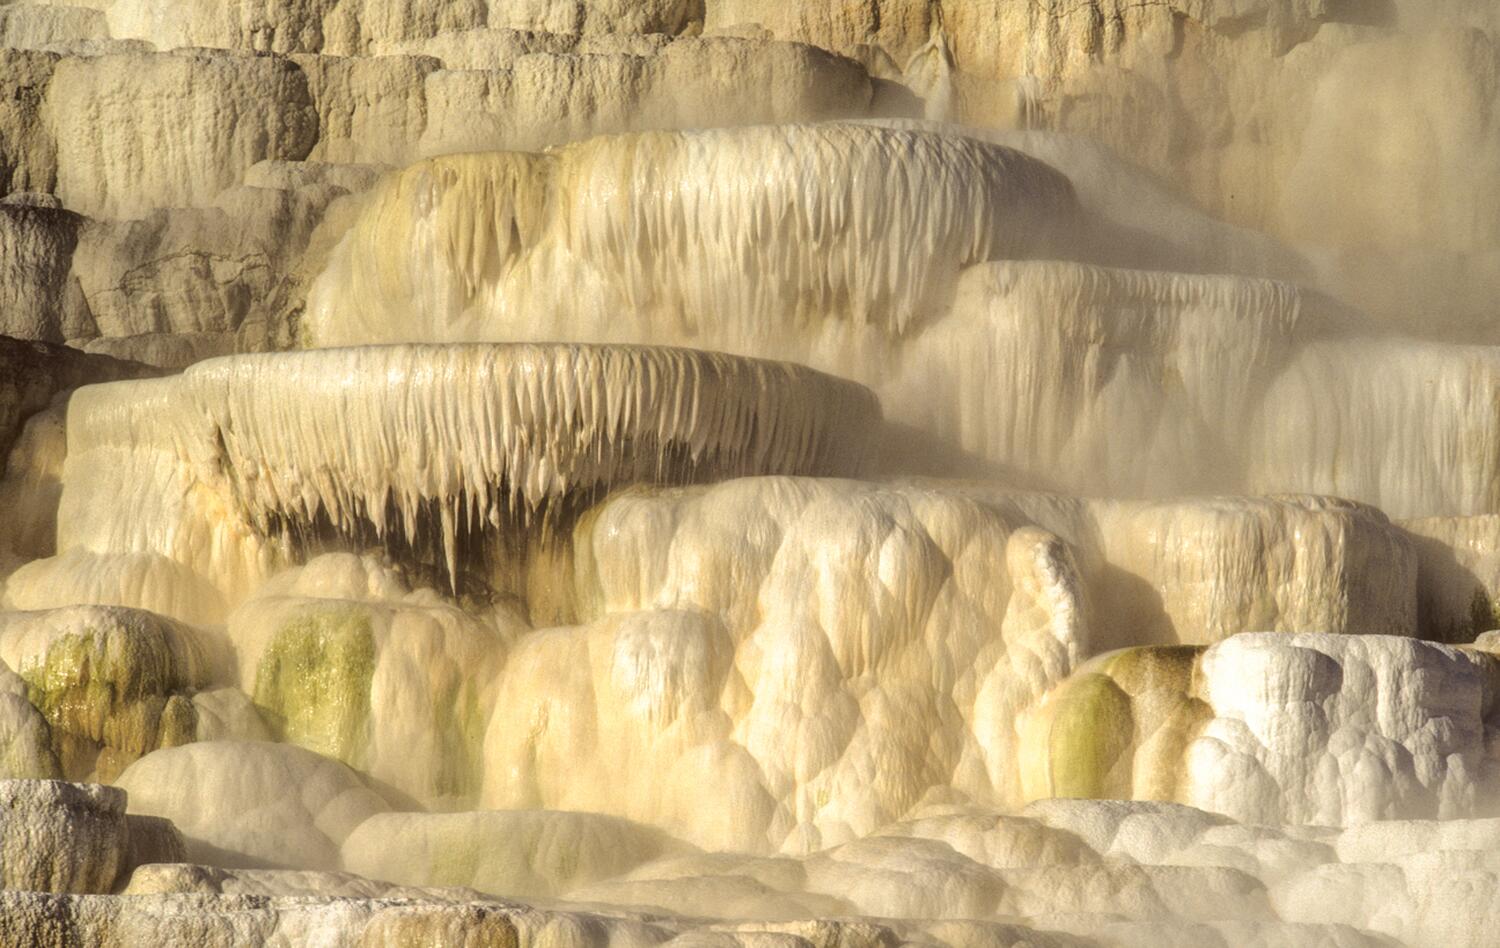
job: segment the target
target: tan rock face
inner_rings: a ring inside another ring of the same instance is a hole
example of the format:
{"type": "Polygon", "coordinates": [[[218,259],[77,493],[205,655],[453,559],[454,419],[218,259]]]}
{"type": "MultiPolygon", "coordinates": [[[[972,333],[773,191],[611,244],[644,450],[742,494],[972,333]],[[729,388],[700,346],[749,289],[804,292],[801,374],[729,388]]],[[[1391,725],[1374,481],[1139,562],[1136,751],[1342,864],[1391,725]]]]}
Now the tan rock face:
{"type": "Polygon", "coordinates": [[[866,72],[855,63],[807,46],[730,38],[680,39],[647,56],[631,52],[596,52],[581,48],[564,52],[532,52],[497,70],[450,69],[427,78],[429,123],[420,141],[422,154],[439,155],[465,151],[506,149],[531,150],[607,132],[822,120],[866,115],[874,95],[866,72]]]}
{"type": "Polygon", "coordinates": [[[247,168],[264,159],[299,159],[307,156],[317,141],[318,120],[304,74],[286,60],[205,52],[186,52],[163,55],[118,54],[61,61],[47,89],[44,122],[58,149],[58,193],[68,207],[93,216],[132,217],[158,207],[203,204],[228,185],[236,184],[247,168]]]}
{"type": "Polygon", "coordinates": [[[170,12],[143,0],[120,0],[107,6],[111,36],[144,39],[163,49],[198,46],[294,53],[360,54],[380,45],[427,38],[446,32],[488,27],[545,31],[564,34],[651,33],[676,34],[702,21],[702,0],[447,0],[426,4],[393,3],[388,0],[315,0],[305,3],[265,0],[230,7],[199,1],[170,12]]]}
{"type": "Polygon", "coordinates": [[[91,350],[163,366],[179,367],[209,356],[266,348],[287,332],[287,321],[300,307],[300,259],[328,206],[349,192],[339,185],[289,180],[267,180],[266,185],[234,187],[221,192],[208,207],[162,209],[136,220],[95,220],[83,225],[70,270],[88,320],[68,340],[91,350]]]}
{"type": "Polygon", "coordinates": [[[113,787],[30,780],[0,780],[0,852],[4,853],[0,871],[5,889],[41,892],[109,893],[113,890],[118,875],[129,866],[130,827],[125,814],[126,793],[113,787]]]}
{"type": "Polygon", "coordinates": [[[0,204],[0,315],[0,335],[51,342],[64,342],[73,326],[69,318],[70,288],[69,273],[81,219],[71,212],[45,207],[0,204]]]}
{"type": "Polygon", "coordinates": [[[148,367],[99,356],[89,356],[66,347],[0,337],[0,455],[7,455],[22,424],[28,416],[47,407],[58,393],[90,383],[143,376],[153,373],[148,367]]]}
{"type": "MultiPolygon", "coordinates": [[[[313,182],[306,174],[269,181],[250,170],[260,162],[384,166],[453,150],[542,147],[599,132],[863,116],[872,106],[871,81],[858,64],[807,46],[758,40],[605,33],[540,33],[462,23],[381,42],[393,52],[446,52],[448,63],[427,55],[340,56],[294,52],[320,43],[290,43],[291,57],[250,55],[243,38],[200,39],[231,48],[155,51],[116,40],[80,38],[58,46],[17,25],[11,42],[56,48],[56,53],[0,49],[10,62],[0,112],[0,192],[9,194],[0,258],[9,274],[0,329],[27,338],[73,342],[94,351],[176,368],[213,355],[287,345],[301,309],[306,282],[323,264],[318,252],[303,266],[312,231],[326,220],[333,239],[347,226],[347,215],[329,212],[336,197],[368,187],[368,179],[313,182]],[[66,212],[27,206],[54,197],[59,204],[96,220],[80,221],[66,212]]],[[[193,12],[162,19],[161,28],[193,30],[193,12]]],[[[632,8],[619,14],[638,19],[646,11],[632,8]]],[[[589,23],[607,14],[589,7],[589,23]]],[[[537,8],[543,20],[561,15],[537,8]]]]}
{"type": "Polygon", "coordinates": [[[0,10],[0,47],[25,49],[66,49],[109,38],[109,28],[104,11],[80,5],[74,6],[24,2],[11,4],[0,10]]]}
{"type": "MultiPolygon", "coordinates": [[[[309,93],[318,111],[317,144],[306,157],[322,162],[347,163],[400,164],[410,160],[427,124],[429,105],[424,82],[441,67],[438,61],[429,57],[399,56],[356,58],[303,55],[292,58],[306,78],[309,93]]],[[[303,157],[298,155],[266,155],[268,159],[293,159],[303,157]]]]}
{"type": "Polygon", "coordinates": [[[0,50],[0,60],[4,65],[5,84],[8,94],[0,98],[0,128],[5,132],[0,137],[0,185],[6,193],[34,191],[51,192],[56,186],[56,151],[54,141],[46,128],[42,115],[42,105],[58,59],[55,55],[25,50],[5,48],[0,50]]]}

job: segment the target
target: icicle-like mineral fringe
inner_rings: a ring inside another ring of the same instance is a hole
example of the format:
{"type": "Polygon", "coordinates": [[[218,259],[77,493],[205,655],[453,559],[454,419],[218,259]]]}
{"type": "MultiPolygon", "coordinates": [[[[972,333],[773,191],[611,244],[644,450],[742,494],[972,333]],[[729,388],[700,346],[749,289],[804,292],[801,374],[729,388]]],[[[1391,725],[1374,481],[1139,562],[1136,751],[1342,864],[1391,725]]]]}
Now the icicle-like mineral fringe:
{"type": "Polygon", "coordinates": [[[1052,168],[1001,146],[920,131],[833,124],[602,136],[537,155],[517,153],[457,155],[428,160],[395,173],[378,188],[310,293],[305,341],[318,347],[370,341],[462,341],[568,337],[591,340],[702,344],[739,351],[790,332],[818,332],[827,321],[847,321],[898,336],[945,311],[959,269],[982,261],[1044,255],[1071,226],[1076,208],[1071,184],[1052,168]]]}
{"type": "Polygon", "coordinates": [[[528,345],[396,346],[228,357],[201,363],[176,378],[83,388],[69,409],[69,455],[60,514],[60,553],[83,548],[98,554],[156,553],[193,567],[234,602],[267,566],[264,540],[326,522],[346,536],[361,528],[408,539],[437,527],[450,577],[457,574],[460,535],[516,523],[545,525],[551,506],[568,497],[635,483],[681,483],[758,474],[845,475],[860,472],[880,414],[875,398],[862,387],[796,366],[677,348],[528,345]]]}

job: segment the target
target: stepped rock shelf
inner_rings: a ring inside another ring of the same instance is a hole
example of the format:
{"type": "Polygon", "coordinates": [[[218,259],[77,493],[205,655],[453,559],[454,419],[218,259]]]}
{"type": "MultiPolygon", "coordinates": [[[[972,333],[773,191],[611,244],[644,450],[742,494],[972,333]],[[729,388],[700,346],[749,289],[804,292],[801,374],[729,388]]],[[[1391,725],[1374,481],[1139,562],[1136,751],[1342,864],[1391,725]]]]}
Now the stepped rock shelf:
{"type": "Polygon", "coordinates": [[[1500,926],[1500,129],[1500,6],[1473,0],[0,0],[0,945],[633,948],[1199,948],[1203,946],[1488,948],[1500,926]]]}
{"type": "Polygon", "coordinates": [[[58,511],[58,556],[23,566],[7,585],[16,602],[32,608],[56,594],[95,600],[122,594],[130,605],[151,603],[179,619],[216,621],[320,533],[397,544],[414,557],[425,546],[456,592],[464,546],[483,546],[487,532],[500,542],[558,530],[568,514],[609,488],[633,484],[670,484],[755,474],[846,475],[860,473],[880,420],[876,399],[861,387],[801,367],[689,350],[626,346],[479,344],[391,346],[227,357],[203,362],[171,378],[84,388],[69,402],[67,459],[58,511]],[[113,497],[114,520],[100,517],[99,498],[113,497]]]}

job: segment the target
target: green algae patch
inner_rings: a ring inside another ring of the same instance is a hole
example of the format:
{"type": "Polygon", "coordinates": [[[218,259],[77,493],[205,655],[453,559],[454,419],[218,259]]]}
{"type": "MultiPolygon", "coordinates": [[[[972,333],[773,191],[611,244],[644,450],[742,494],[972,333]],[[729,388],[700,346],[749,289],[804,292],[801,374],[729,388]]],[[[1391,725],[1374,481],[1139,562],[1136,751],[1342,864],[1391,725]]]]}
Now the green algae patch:
{"type": "Polygon", "coordinates": [[[1198,664],[1203,646],[1141,646],[1109,652],[1091,659],[1055,687],[1023,723],[1020,753],[1023,794],[1028,798],[1109,798],[1173,801],[1183,782],[1186,751],[1211,716],[1210,707],[1198,697],[1198,664]]]}
{"type": "Polygon", "coordinates": [[[1128,648],[1103,656],[1102,670],[1133,697],[1163,691],[1185,694],[1189,691],[1198,660],[1206,648],[1202,646],[1177,645],[1128,648]]]}
{"type": "Polygon", "coordinates": [[[1108,674],[1130,698],[1136,729],[1133,739],[1135,747],[1131,780],[1127,788],[1134,799],[1174,801],[1184,780],[1187,749],[1213,715],[1209,706],[1197,697],[1196,674],[1204,646],[1163,646],[1126,649],[1109,657],[1105,665],[1108,674]]]}
{"type": "Polygon", "coordinates": [[[1134,727],[1129,698],[1111,678],[1101,674],[1085,674],[1071,682],[1055,707],[1048,738],[1050,753],[1050,782],[1053,796],[1065,798],[1098,798],[1119,796],[1121,764],[1128,771],[1134,727]]]}
{"type": "Polygon", "coordinates": [[[106,629],[89,627],[54,638],[40,659],[23,666],[20,673],[27,686],[27,697],[49,724],[53,751],[66,778],[110,781],[132,762],[151,751],[192,741],[196,728],[196,712],[184,692],[191,687],[190,674],[180,666],[176,650],[166,631],[156,626],[144,625],[106,629]]]}
{"type": "Polygon", "coordinates": [[[370,692],[375,665],[375,646],[369,613],[358,606],[322,610],[292,619],[277,632],[257,667],[253,702],[265,712],[279,738],[337,759],[359,769],[364,766],[369,744],[370,692]]]}

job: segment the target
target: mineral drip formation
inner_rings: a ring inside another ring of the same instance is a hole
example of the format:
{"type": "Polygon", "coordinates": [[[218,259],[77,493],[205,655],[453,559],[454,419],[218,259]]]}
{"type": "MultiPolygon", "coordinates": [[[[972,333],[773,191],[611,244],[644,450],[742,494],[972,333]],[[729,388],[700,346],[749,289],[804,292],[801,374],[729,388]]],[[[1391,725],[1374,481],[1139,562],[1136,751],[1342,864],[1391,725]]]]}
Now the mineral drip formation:
{"type": "MultiPolygon", "coordinates": [[[[1050,167],[1015,150],[931,125],[826,124],[605,136],[536,153],[499,152],[434,158],[391,174],[369,193],[311,289],[301,342],[312,347],[356,342],[560,339],[585,342],[646,341],[792,360],[869,385],[893,420],[963,456],[959,465],[894,447],[898,472],[1000,475],[1027,486],[1104,496],[1167,497],[1193,493],[1325,493],[1375,504],[1394,516],[1473,515],[1500,507],[1500,420],[1480,394],[1500,380],[1500,360],[1490,348],[1394,338],[1325,293],[1264,276],[1163,272],[1167,261],[1298,273],[1294,254],[1267,252],[1264,239],[1208,222],[1148,188],[1134,204],[1114,190],[1078,189],[1050,167]]],[[[1045,138],[1044,151],[1088,172],[1100,159],[1045,138]]],[[[1139,187],[1125,172],[1115,172],[1112,188],[1139,187]]]]}
{"type": "Polygon", "coordinates": [[[36,582],[85,582],[75,570],[67,581],[53,574],[106,556],[166,558],[233,600],[249,590],[245,584],[279,558],[277,540],[323,523],[347,538],[366,528],[378,538],[436,535],[449,579],[458,577],[460,536],[528,523],[544,527],[560,509],[616,487],[762,474],[849,474],[861,471],[880,415],[875,401],[863,388],[800,367],[687,350],[643,346],[519,345],[395,346],[236,357],[207,361],[174,378],[81,389],[69,404],[68,453],[59,517],[59,556],[13,578],[12,595],[24,598],[36,582]],[[111,518],[96,509],[99,496],[122,498],[111,518]]]}
{"type": "Polygon", "coordinates": [[[1070,183],[1050,167],[1009,149],[968,139],[864,126],[834,124],[606,136],[537,153],[491,153],[439,157],[392,175],[376,189],[309,297],[306,342],[320,346],[376,341],[510,340],[560,332],[596,341],[695,339],[734,351],[772,346],[788,333],[818,335],[832,321],[899,336],[947,306],[959,268],[988,260],[1041,255],[1068,232],[1075,203],[1070,183]]]}

